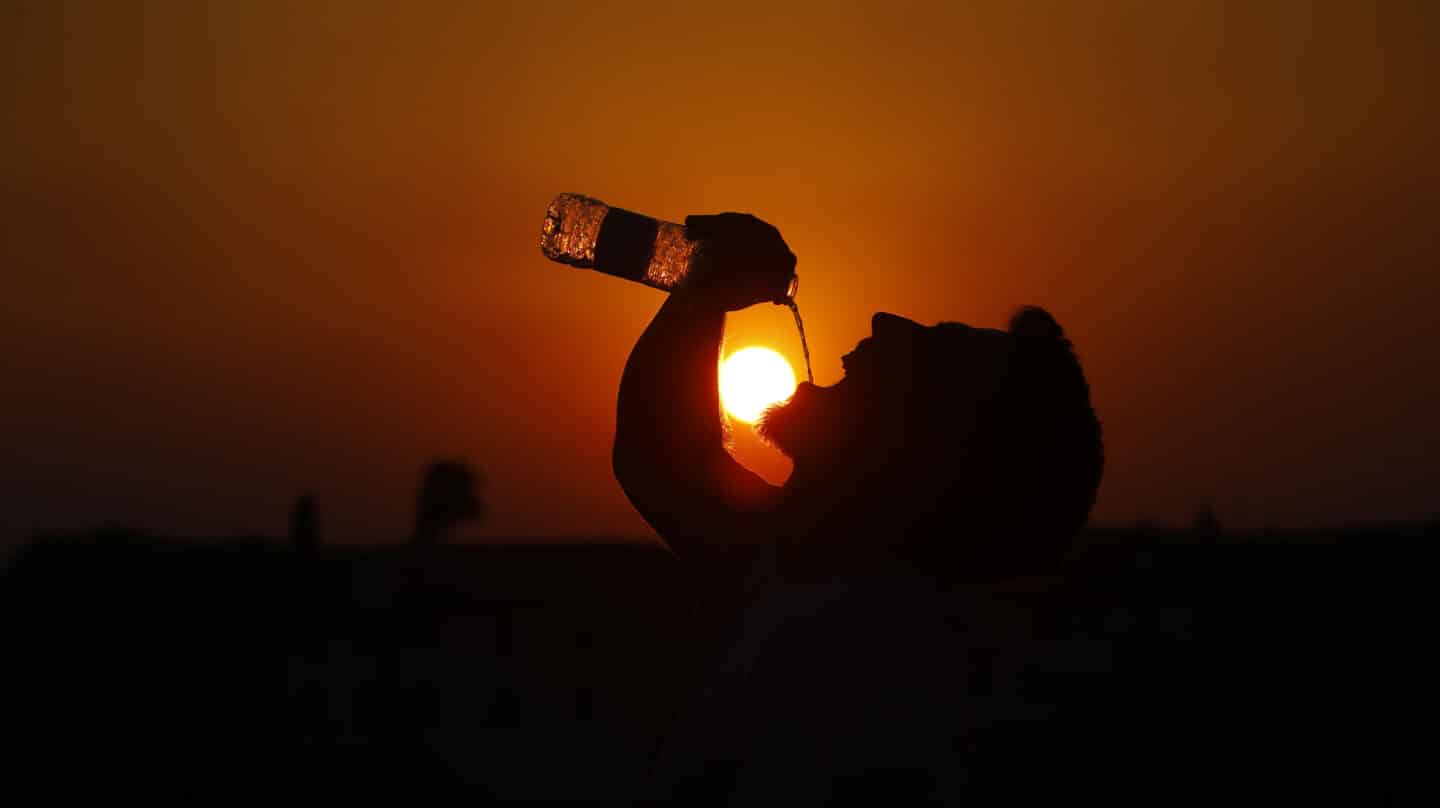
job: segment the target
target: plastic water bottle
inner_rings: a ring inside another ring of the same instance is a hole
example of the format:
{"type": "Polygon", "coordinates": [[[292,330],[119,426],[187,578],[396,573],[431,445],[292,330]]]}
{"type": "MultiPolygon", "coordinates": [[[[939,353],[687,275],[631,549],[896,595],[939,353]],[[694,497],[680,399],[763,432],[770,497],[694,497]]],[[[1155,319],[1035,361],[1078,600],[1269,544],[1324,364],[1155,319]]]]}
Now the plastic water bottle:
{"type": "MultiPolygon", "coordinates": [[[[541,235],[541,251],[551,260],[577,267],[591,269],[667,291],[679,284],[688,273],[698,249],[703,249],[703,243],[687,239],[684,226],[613,207],[593,198],[568,193],[557,196],[548,207],[541,235]]],[[[776,303],[793,301],[798,279],[792,276],[786,289],[777,290],[776,303]]]]}
{"type": "MultiPolygon", "coordinates": [[[[576,267],[592,269],[669,292],[684,279],[703,243],[687,239],[684,225],[660,220],[608,205],[596,199],[569,193],[559,195],[550,203],[542,229],[540,247],[547,258],[576,267]]],[[[775,302],[788,306],[792,311],[800,337],[808,378],[814,382],[809,349],[795,297],[799,277],[792,275],[785,288],[776,290],[775,302]]]]}

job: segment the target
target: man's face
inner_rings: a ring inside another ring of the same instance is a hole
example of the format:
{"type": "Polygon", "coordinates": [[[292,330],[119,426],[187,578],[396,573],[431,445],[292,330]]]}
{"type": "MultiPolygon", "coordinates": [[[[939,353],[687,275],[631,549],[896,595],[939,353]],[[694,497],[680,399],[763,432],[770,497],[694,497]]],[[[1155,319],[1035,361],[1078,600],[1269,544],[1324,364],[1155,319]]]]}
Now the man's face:
{"type": "Polygon", "coordinates": [[[761,435],[799,464],[821,463],[842,464],[865,460],[873,464],[914,438],[910,430],[939,408],[960,418],[991,390],[1012,346],[1008,333],[950,323],[932,329],[891,313],[878,313],[872,317],[872,334],[859,342],[855,349],[841,358],[845,376],[830,388],[801,382],[793,398],[767,412],[759,427],[761,435]]]}
{"type": "Polygon", "coordinates": [[[836,460],[849,455],[856,441],[873,431],[865,428],[875,415],[901,400],[908,385],[899,380],[914,374],[926,328],[908,319],[880,312],[872,318],[872,332],[841,360],[846,375],[834,385],[825,388],[803,381],[788,402],[771,408],[761,421],[759,434],[797,462],[836,460]]]}

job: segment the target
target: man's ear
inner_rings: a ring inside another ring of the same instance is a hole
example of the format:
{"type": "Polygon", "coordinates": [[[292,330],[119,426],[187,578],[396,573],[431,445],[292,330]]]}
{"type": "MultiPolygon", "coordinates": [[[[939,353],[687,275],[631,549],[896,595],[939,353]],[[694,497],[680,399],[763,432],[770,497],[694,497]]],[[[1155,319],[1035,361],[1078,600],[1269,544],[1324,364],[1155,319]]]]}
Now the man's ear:
{"type": "Polygon", "coordinates": [[[1009,323],[1008,330],[1012,336],[1028,339],[1043,339],[1057,342],[1064,339],[1064,331],[1051,314],[1042,308],[1035,306],[1027,306],[1022,308],[1013,315],[1009,323]]]}

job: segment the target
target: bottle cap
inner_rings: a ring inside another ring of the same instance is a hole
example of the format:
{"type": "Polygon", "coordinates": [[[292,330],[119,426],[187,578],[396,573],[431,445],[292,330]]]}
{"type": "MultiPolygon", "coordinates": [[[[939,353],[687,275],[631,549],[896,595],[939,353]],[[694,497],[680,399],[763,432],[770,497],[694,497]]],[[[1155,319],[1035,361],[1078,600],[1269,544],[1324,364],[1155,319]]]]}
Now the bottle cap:
{"type": "Polygon", "coordinates": [[[798,275],[792,275],[783,298],[779,303],[786,304],[793,302],[798,290],[798,275]]]}

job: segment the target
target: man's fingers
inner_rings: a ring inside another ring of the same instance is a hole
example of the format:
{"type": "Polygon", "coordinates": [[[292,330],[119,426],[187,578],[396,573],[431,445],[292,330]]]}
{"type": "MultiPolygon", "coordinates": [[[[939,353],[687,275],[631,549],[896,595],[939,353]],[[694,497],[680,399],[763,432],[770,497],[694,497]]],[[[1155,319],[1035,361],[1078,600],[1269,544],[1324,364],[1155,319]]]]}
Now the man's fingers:
{"type": "Polygon", "coordinates": [[[711,220],[715,217],[707,215],[688,215],[684,222],[687,238],[694,240],[699,240],[708,237],[711,220]]]}
{"type": "Polygon", "coordinates": [[[710,238],[726,238],[736,240],[748,240],[762,238],[781,239],[777,228],[750,214],[728,212],[712,215],[688,215],[685,221],[687,236],[694,241],[710,238]]]}
{"type": "Polygon", "coordinates": [[[686,217],[685,224],[687,237],[696,240],[712,238],[725,226],[721,221],[724,214],[717,214],[713,215],[691,215],[686,217]]]}

